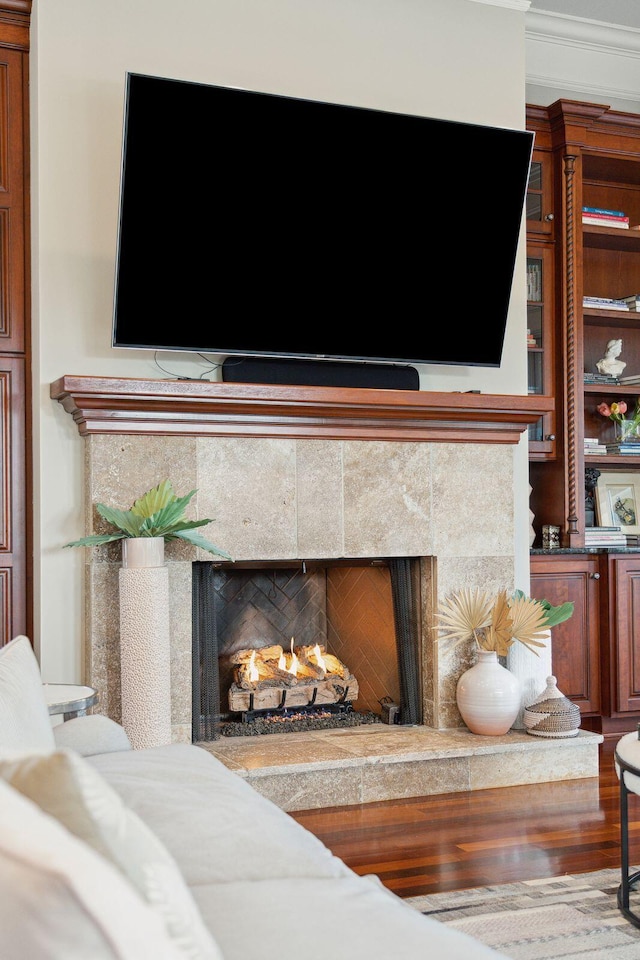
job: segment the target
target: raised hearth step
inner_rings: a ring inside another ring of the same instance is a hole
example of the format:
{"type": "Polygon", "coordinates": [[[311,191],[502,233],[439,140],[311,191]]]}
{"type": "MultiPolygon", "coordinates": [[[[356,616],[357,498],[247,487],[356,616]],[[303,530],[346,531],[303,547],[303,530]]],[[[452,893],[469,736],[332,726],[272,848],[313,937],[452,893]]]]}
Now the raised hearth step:
{"type": "Polygon", "coordinates": [[[530,736],[526,732],[513,730],[503,736],[478,736],[465,729],[435,730],[429,727],[377,724],[369,726],[257,737],[226,738],[199,744],[284,810],[291,811],[491,788],[598,776],[600,734],[582,731],[572,738],[548,739],[530,736]]]}

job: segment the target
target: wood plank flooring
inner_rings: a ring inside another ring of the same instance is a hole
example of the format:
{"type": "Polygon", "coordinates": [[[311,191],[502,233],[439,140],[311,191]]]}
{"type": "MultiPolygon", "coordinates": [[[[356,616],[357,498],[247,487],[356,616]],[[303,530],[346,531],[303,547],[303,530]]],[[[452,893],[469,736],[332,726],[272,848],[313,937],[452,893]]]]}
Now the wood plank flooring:
{"type": "MultiPolygon", "coordinates": [[[[415,798],[291,813],[292,817],[321,839],[326,846],[358,874],[374,873],[396,894],[406,897],[528,879],[537,879],[620,866],[619,813],[619,789],[613,761],[616,738],[600,745],[600,776],[593,778],[415,798]]],[[[640,865],[640,797],[631,794],[629,807],[631,863],[640,865]]]]}

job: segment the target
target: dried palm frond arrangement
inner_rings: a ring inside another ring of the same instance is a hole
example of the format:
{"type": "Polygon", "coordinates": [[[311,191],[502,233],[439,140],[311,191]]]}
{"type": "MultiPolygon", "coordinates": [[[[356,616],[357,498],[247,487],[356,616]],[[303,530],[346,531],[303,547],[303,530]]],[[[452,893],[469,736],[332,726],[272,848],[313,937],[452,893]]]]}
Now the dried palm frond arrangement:
{"type": "Polygon", "coordinates": [[[506,656],[509,647],[517,640],[539,657],[537,649],[547,646],[543,639],[549,629],[570,618],[574,610],[574,602],[566,602],[554,608],[547,600],[538,600],[527,596],[520,590],[509,597],[506,591],[502,591],[494,598],[478,588],[465,588],[445,598],[440,607],[437,615],[443,635],[440,639],[452,641],[453,646],[474,639],[479,650],[494,651],[500,657],[506,656]]]}

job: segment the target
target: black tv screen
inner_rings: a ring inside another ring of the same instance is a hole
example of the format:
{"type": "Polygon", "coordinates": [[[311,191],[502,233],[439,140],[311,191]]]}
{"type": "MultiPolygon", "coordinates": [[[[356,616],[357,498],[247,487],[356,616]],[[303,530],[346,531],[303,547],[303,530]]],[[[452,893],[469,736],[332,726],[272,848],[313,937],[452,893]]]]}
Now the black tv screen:
{"type": "Polygon", "coordinates": [[[126,85],[112,345],[116,347],[188,351],[228,356],[358,360],[413,364],[500,365],[534,135],[527,131],[471,124],[193,82],[129,73],[126,85]]]}

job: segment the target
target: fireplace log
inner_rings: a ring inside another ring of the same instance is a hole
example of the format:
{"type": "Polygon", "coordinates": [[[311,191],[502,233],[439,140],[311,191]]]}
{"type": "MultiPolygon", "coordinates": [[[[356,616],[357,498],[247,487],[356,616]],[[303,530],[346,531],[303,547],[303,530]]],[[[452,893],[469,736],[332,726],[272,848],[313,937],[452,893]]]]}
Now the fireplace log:
{"type": "Polygon", "coordinates": [[[316,664],[298,657],[298,667],[297,672],[298,676],[317,680],[324,679],[327,672],[316,664]]]}
{"type": "Polygon", "coordinates": [[[283,653],[283,649],[281,645],[273,645],[271,646],[253,649],[243,649],[239,651],[231,656],[230,662],[234,664],[242,664],[247,663],[253,658],[257,661],[268,661],[273,660],[277,662],[283,653]]]}
{"type": "Polygon", "coordinates": [[[330,654],[324,654],[323,658],[326,666],[327,674],[331,674],[336,675],[346,680],[350,677],[350,673],[347,667],[336,657],[330,654]]]}
{"type": "Polygon", "coordinates": [[[259,675],[257,680],[250,679],[250,669],[249,664],[240,664],[234,671],[236,682],[241,688],[249,690],[254,690],[259,686],[267,684],[272,685],[276,685],[280,688],[294,686],[297,682],[297,678],[292,674],[287,671],[278,668],[275,661],[271,661],[263,663],[256,661],[254,665],[257,670],[259,675]]]}
{"type": "MultiPolygon", "coordinates": [[[[326,680],[299,684],[286,690],[286,707],[305,706],[311,702],[316,691],[314,705],[319,706],[323,704],[336,703],[342,700],[348,687],[346,699],[350,703],[358,698],[358,684],[356,678],[351,678],[347,683],[326,680]]],[[[257,710],[277,709],[281,704],[283,687],[264,687],[251,691],[240,688],[235,682],[229,689],[229,709],[234,712],[243,712],[250,709],[257,710]]]]}
{"type": "Polygon", "coordinates": [[[317,647],[323,657],[326,653],[326,646],[323,644],[316,644],[314,645],[303,645],[296,649],[296,652],[299,658],[309,660],[312,656],[315,657],[317,647]]]}

